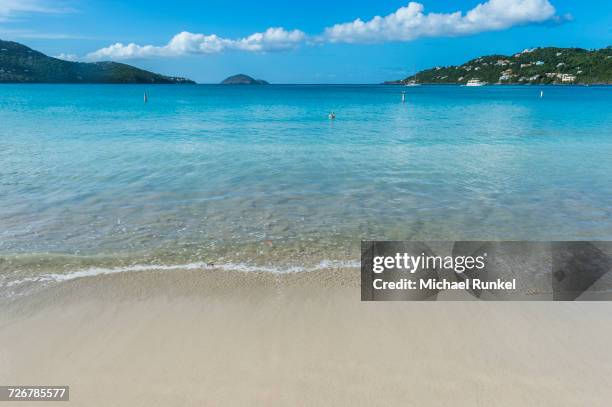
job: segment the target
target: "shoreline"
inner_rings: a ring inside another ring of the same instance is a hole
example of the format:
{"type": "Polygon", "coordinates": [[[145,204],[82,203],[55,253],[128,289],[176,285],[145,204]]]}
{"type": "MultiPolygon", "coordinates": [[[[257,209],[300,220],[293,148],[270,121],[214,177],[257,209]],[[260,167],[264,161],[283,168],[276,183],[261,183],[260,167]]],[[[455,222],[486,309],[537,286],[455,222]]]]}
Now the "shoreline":
{"type": "Polygon", "coordinates": [[[190,253],[176,253],[168,251],[114,254],[88,254],[80,255],[57,253],[25,253],[0,256],[0,299],[26,296],[70,281],[108,275],[150,273],[166,274],[175,272],[214,273],[222,272],[231,273],[275,275],[296,274],[308,274],[322,271],[343,269],[358,270],[360,266],[358,249],[330,250],[321,247],[284,249],[276,245],[264,242],[234,251],[230,249],[212,256],[202,255],[196,252],[190,253]]]}
{"type": "Polygon", "coordinates": [[[185,297],[195,296],[200,297],[215,297],[219,292],[223,294],[230,290],[240,291],[247,287],[251,287],[256,291],[267,291],[279,286],[284,288],[333,289],[350,287],[356,290],[359,300],[360,272],[358,268],[324,267],[311,271],[278,273],[266,271],[246,271],[233,269],[209,268],[187,268],[178,266],[166,271],[161,271],[153,267],[142,266],[142,270],[84,275],[55,282],[51,285],[40,287],[35,291],[22,295],[0,298],[0,307],[9,313],[19,314],[19,310],[30,309],[33,304],[38,304],[42,308],[76,302],[86,299],[98,298],[107,299],[111,297],[121,300],[143,299],[159,295],[185,297]]]}
{"type": "MultiPolygon", "coordinates": [[[[486,83],[477,87],[486,87],[497,86],[508,87],[517,86],[524,87],[522,86],[545,87],[607,87],[612,86],[612,83],[581,83],[559,84],[551,83],[551,84],[511,83],[486,83]]],[[[460,83],[418,83],[417,87],[418,86],[453,86],[464,87],[467,85],[460,83]]],[[[412,87],[407,85],[404,83],[381,83],[380,85],[390,86],[395,85],[395,86],[412,87]]]]}

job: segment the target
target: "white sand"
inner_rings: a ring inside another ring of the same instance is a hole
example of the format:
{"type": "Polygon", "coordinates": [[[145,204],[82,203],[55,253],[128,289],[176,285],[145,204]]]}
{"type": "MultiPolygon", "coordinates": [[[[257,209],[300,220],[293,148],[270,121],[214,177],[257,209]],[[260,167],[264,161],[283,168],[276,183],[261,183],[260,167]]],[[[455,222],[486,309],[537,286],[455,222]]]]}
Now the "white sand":
{"type": "Polygon", "coordinates": [[[482,302],[360,303],[357,272],[324,270],[320,272],[281,276],[251,273],[179,271],[168,273],[147,272],[78,279],[0,307],[0,384],[70,385],[71,406],[301,406],[339,405],[358,406],[606,406],[612,405],[612,303],[488,303],[482,302]]]}

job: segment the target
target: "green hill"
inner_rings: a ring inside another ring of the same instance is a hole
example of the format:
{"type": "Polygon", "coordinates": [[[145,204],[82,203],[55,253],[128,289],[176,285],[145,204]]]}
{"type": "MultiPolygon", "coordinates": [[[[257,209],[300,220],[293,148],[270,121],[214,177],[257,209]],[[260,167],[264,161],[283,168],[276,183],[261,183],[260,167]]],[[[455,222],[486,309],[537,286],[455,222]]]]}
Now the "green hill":
{"type": "Polygon", "coordinates": [[[266,85],[270,83],[260,79],[255,79],[247,75],[242,74],[238,74],[229,77],[222,81],[221,84],[228,85],[266,85]]]}
{"type": "Polygon", "coordinates": [[[468,80],[475,79],[492,84],[612,84],[612,47],[603,48],[598,50],[588,50],[577,48],[550,48],[542,48],[528,49],[511,56],[495,55],[486,56],[471,60],[460,66],[437,67],[425,70],[401,80],[385,82],[389,84],[402,84],[412,81],[425,84],[465,84],[468,80]]]}
{"type": "Polygon", "coordinates": [[[0,40],[0,83],[137,83],[160,84],[191,84],[195,82],[184,78],[164,76],[150,72],[125,64],[113,62],[100,62],[94,63],[72,62],[50,57],[16,42],[4,41],[0,40]]]}

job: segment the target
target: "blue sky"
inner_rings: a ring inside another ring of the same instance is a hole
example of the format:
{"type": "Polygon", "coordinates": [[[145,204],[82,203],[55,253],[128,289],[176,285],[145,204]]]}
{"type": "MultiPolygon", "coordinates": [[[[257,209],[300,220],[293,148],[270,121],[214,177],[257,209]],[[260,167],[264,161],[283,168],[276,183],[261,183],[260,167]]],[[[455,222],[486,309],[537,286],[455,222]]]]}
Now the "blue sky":
{"type": "Polygon", "coordinates": [[[18,41],[50,55],[71,59],[90,61],[113,59],[165,74],[185,76],[202,83],[215,83],[232,74],[244,73],[276,83],[374,83],[404,77],[414,71],[438,65],[458,64],[477,56],[494,53],[510,54],[530,47],[549,46],[596,48],[612,45],[612,2],[605,0],[579,2],[574,0],[421,0],[411,3],[407,1],[314,1],[306,2],[229,0],[224,2],[140,0],[127,1],[25,0],[0,0],[0,38],[18,41]]]}

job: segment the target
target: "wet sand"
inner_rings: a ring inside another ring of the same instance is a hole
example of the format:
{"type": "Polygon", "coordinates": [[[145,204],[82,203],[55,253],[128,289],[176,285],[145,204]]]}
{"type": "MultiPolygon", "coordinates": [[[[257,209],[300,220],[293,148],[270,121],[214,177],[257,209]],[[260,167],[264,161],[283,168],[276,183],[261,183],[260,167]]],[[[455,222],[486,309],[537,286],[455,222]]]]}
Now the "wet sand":
{"type": "Polygon", "coordinates": [[[77,279],[54,286],[36,294],[0,303],[0,384],[70,385],[71,406],[123,406],[250,405],[453,406],[608,406],[612,397],[612,303],[483,302],[361,303],[359,297],[359,276],[357,270],[328,270],[284,275],[193,270],[189,271],[127,273],[77,279]]]}

